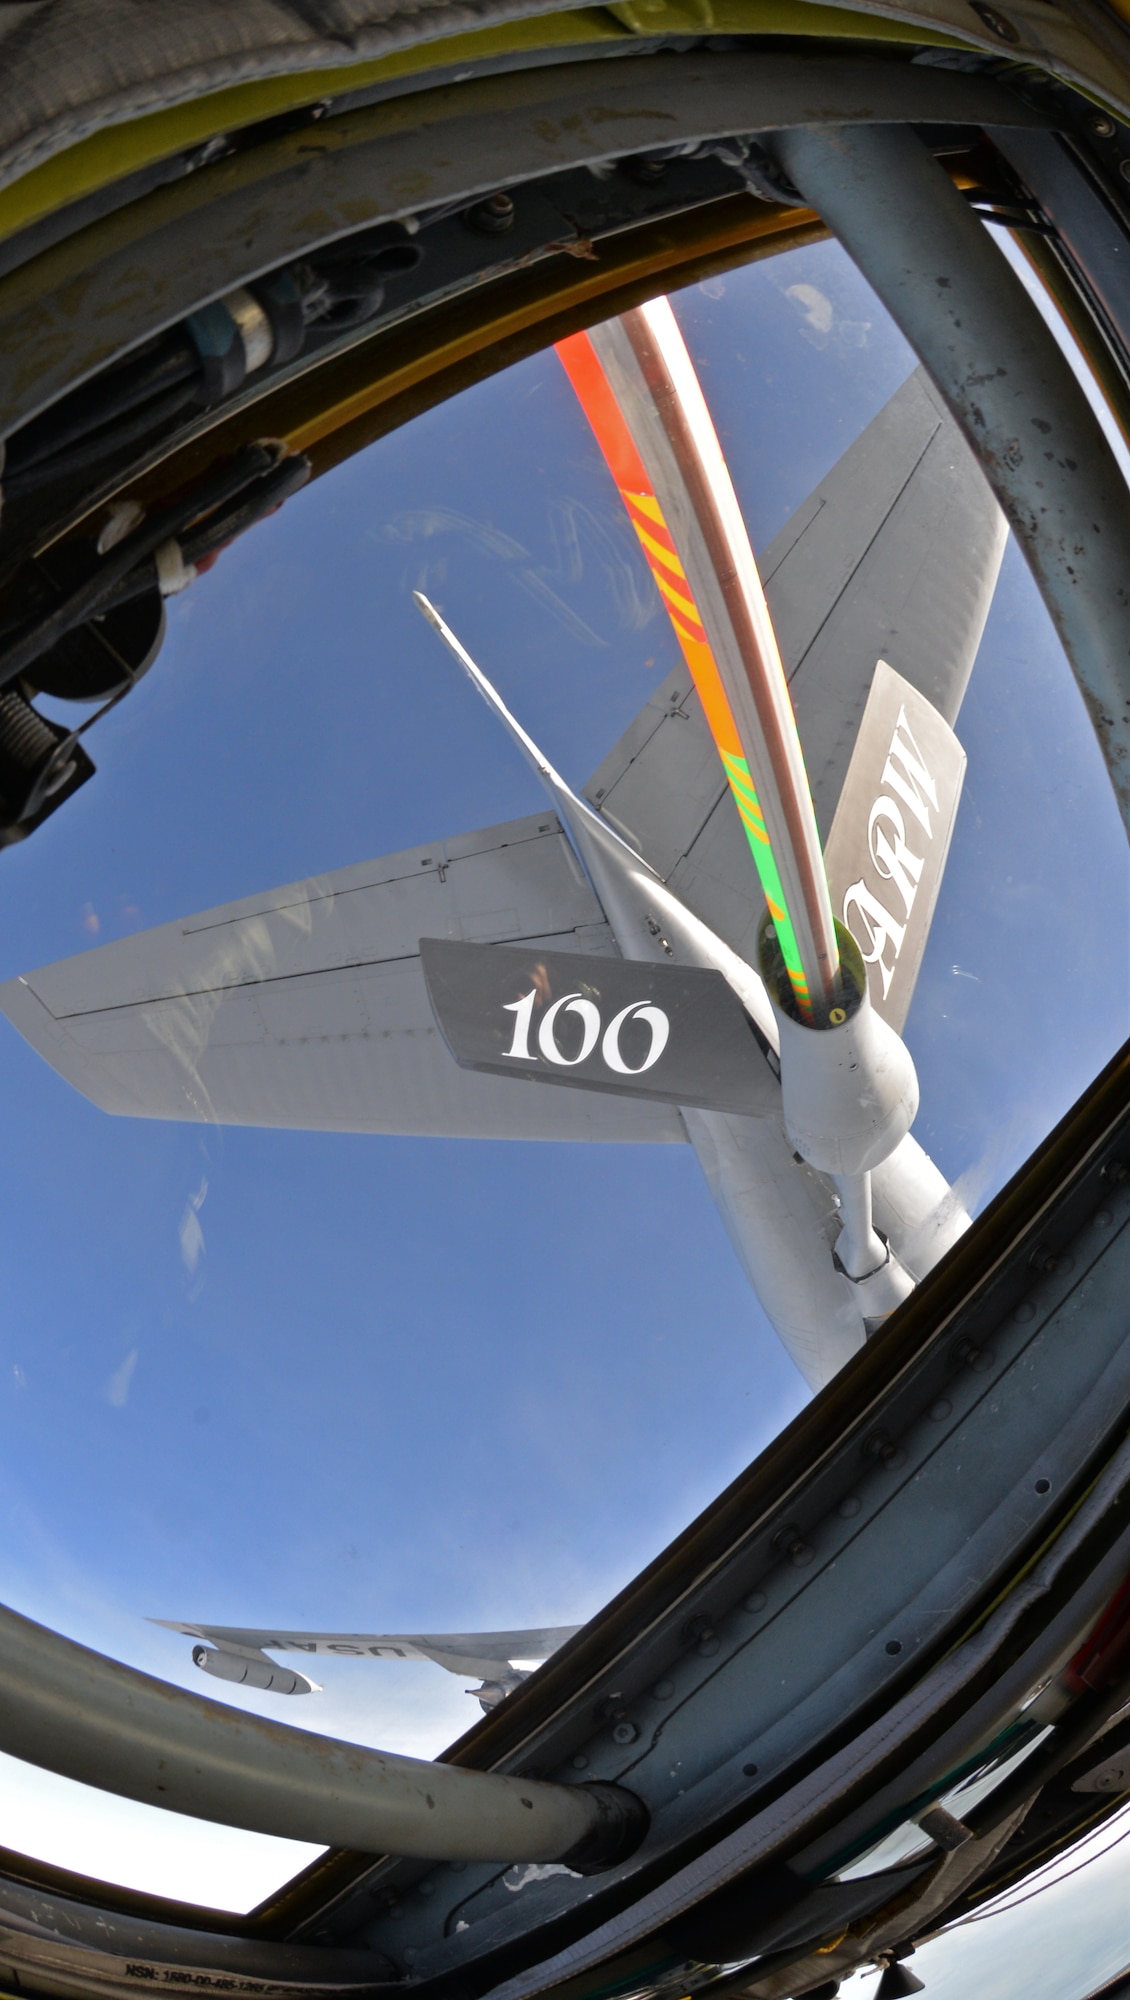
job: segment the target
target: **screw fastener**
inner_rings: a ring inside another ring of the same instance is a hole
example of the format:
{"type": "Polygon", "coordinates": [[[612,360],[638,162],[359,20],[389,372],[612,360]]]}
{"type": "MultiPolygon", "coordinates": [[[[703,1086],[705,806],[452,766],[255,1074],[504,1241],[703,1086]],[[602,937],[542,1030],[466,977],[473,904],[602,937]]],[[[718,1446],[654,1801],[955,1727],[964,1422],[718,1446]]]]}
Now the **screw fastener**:
{"type": "Polygon", "coordinates": [[[477,233],[491,236],[506,233],[513,227],[515,216],[514,203],[509,195],[499,192],[478,203],[464,213],[467,225],[477,233]]]}

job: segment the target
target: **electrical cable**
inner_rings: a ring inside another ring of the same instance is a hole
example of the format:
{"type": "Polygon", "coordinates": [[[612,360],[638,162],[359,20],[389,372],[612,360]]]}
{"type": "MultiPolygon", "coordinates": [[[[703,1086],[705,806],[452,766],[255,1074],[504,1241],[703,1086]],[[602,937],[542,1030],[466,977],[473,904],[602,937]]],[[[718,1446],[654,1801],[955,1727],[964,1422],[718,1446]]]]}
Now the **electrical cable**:
{"type": "Polygon", "coordinates": [[[240,499],[234,507],[219,517],[212,513],[193,533],[181,537],[183,557],[186,563],[198,564],[281,505],[309,481],[312,463],[305,455],[295,454],[283,460],[240,499]]]}
{"type": "MultiPolygon", "coordinates": [[[[233,505],[207,513],[187,555],[175,538],[169,536],[152,557],[140,557],[132,571],[100,602],[99,615],[159,587],[161,552],[173,550],[188,581],[194,573],[193,559],[202,560],[279,505],[307,481],[311,466],[305,457],[295,456],[284,459],[254,481],[249,498],[245,485],[233,505]]],[[[60,789],[74,770],[72,755],[79,738],[130,691],[137,677],[127,666],[125,676],[98,710],[81,727],[60,739],[14,687],[0,692],[0,762],[7,761],[13,775],[34,780],[12,822],[18,824],[34,816],[45,799],[60,789]]],[[[199,492],[193,501],[194,511],[199,511],[199,492]]]]}
{"type": "Polygon", "coordinates": [[[164,542],[181,534],[187,527],[244,491],[248,485],[278,464],[282,447],[257,443],[244,447],[221,469],[207,477],[190,493],[145,520],[104,558],[94,575],[0,652],[0,688],[11,683],[71,631],[102,609],[116,586],[164,542]]]}
{"type": "Polygon", "coordinates": [[[108,424],[79,438],[73,445],[50,456],[40,456],[4,476],[4,494],[9,502],[16,501],[64,477],[77,474],[147,437],[162,424],[199,398],[199,382],[189,379],[152,398],[138,409],[131,418],[112,427],[108,424]]]}
{"type": "MultiPolygon", "coordinates": [[[[930,1941],[956,1930],[1006,1913],[1021,1906],[1055,1886],[1058,1882],[1065,1881],[1102,1859],[1130,1837],[1130,1822],[1118,1835],[1105,1846],[1070,1868],[1009,1901],[995,1901],[983,1909],[930,1933],[930,1941]]],[[[1034,1871],[1035,1875],[1048,1871],[1056,1865],[1054,1860],[1044,1864],[1040,1870],[1034,1871]]],[[[1118,1818],[1130,1821],[1130,1809],[1126,1809],[1118,1818]]]]}
{"type": "Polygon", "coordinates": [[[109,377],[98,377],[84,389],[72,394],[12,434],[8,441],[8,480],[24,480],[32,469],[56,460],[71,447],[106,429],[115,419],[152,404],[154,399],[190,382],[199,391],[201,371],[200,355],[189,339],[183,338],[165,342],[157,351],[134,362],[129,369],[118,368],[109,377]]]}
{"type": "MultiPolygon", "coordinates": [[[[1006,1907],[1003,1899],[1015,1896],[1017,1901],[1025,1900],[1034,1883],[1041,1887],[1051,1886],[1053,1880],[1064,1879],[1052,1873],[1063,1864],[1064,1851],[1071,1852],[1069,1848],[1055,1854],[1021,1877],[1019,1881],[999,1892],[999,1897],[994,1899],[994,1907],[1006,1907]],[[1045,1876],[1051,1878],[1046,1882],[1041,1879],[1045,1876]],[[1022,1888],[1025,1895],[1018,1894],[1022,1888]]],[[[1111,1823],[1120,1823],[1124,1814],[1116,1813],[1098,1829],[1083,1834],[1078,1843],[1079,1848],[1099,1837],[1100,1832],[1109,1830],[1111,1823]]],[[[1078,1866],[1088,1865],[1090,1860],[1099,1859],[1107,1850],[1103,1848],[1087,1858],[1087,1862],[1080,1862],[1078,1866]]],[[[1120,1834],[1108,1844],[1115,1847],[1124,1836],[1120,1834]]]]}
{"type": "MultiPolygon", "coordinates": [[[[252,485],[251,491],[240,496],[238,504],[222,514],[212,513],[206,516],[195,533],[179,537],[180,558],[186,569],[198,565],[285,502],[310,479],[310,460],[299,454],[288,457],[252,485]]],[[[101,616],[144,594],[159,583],[156,556],[143,561],[110,591],[98,606],[101,616]]]]}

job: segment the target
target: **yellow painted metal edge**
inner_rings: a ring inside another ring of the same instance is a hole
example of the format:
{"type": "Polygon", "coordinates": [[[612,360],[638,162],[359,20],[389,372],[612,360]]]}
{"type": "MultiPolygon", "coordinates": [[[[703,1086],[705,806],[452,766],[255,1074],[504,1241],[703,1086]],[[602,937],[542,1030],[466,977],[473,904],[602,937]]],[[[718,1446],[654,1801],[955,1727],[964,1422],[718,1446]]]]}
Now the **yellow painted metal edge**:
{"type": "Polygon", "coordinates": [[[370,62],[279,75],[229,87],[98,130],[32,169],[0,193],[0,241],[44,217],[131,174],[203,143],[213,136],[378,83],[425,75],[439,65],[472,64],[500,56],[628,41],[638,35],[725,33],[749,35],[821,37],[919,45],[966,46],[958,37],[858,10],[824,4],[822,0],[622,0],[622,4],[575,9],[434,40],[370,62]]]}
{"type": "Polygon", "coordinates": [[[648,239],[637,253],[624,255],[605,268],[576,264],[547,294],[510,303],[470,325],[465,300],[446,338],[424,348],[412,319],[394,331],[409,341],[405,359],[286,431],[286,442],[293,451],[314,451],[328,436],[340,434],[382,405],[394,403],[439,377],[449,376],[479,356],[491,355],[493,367],[511,365],[506,344],[537,329],[548,343],[547,324],[567,313],[585,320],[608,313],[607,296],[665,280],[673,289],[720,269],[827,235],[823,225],[809,210],[765,210],[743,195],[720,199],[713,224],[690,248],[678,242],[678,233],[652,228],[640,233],[648,239]]]}
{"type": "Polygon", "coordinates": [[[422,75],[442,64],[473,63],[502,55],[630,40],[630,32],[603,7],[587,7],[448,37],[366,62],[317,70],[291,72],[227,87],[99,130],[38,165],[0,192],[0,240],[53,212],[144,168],[228,132],[381,82],[422,75]]]}
{"type": "MultiPolygon", "coordinates": [[[[316,474],[363,446],[367,423],[375,436],[557,338],[668,289],[678,289],[742,264],[826,237],[827,229],[810,210],[774,208],[736,192],[686,214],[637,225],[602,244],[597,254],[580,238],[573,252],[507,273],[492,284],[425,307],[337,352],[313,359],[293,375],[237,398],[234,404],[211,413],[58,525],[49,539],[67,539],[117,496],[130,492],[148,506],[202,474],[211,462],[255,436],[269,434],[313,456],[316,474]]],[[[956,185],[972,184],[960,162],[949,162],[956,185]]]]}
{"type": "Polygon", "coordinates": [[[57,531],[64,539],[102,511],[110,498],[129,492],[148,506],[201,474],[206,467],[250,438],[270,435],[312,455],[316,476],[387,430],[573,330],[663,289],[674,289],[799,244],[825,239],[828,231],[810,211],[771,208],[746,194],[733,194],[692,214],[625,231],[599,260],[561,256],[499,279],[495,286],[426,308],[277,384],[221,413],[91,502],[57,531]]]}
{"type": "Polygon", "coordinates": [[[814,36],[921,45],[957,47],[972,46],[976,38],[972,30],[968,43],[956,35],[912,24],[887,14],[872,13],[864,7],[849,8],[827,4],[822,0],[612,0],[606,11],[637,35],[720,34],[814,36]]]}

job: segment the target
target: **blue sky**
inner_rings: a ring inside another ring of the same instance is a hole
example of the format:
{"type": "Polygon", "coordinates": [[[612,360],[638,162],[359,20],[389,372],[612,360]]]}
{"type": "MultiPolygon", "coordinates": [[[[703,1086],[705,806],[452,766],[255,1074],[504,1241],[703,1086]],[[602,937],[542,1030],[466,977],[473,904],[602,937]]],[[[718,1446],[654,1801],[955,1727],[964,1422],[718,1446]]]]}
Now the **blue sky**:
{"type": "MultiPolygon", "coordinates": [[[[583,1620],[724,1486],[803,1403],[806,1392],[742,1278],[689,1148],[533,1147],[194,1128],[106,1118],[69,1089],[0,1022],[0,1078],[9,1118],[0,1219],[8,1308],[0,1334],[0,1398],[8,1447],[0,1474],[2,1599],[105,1651],[208,1692],[179,1641],[147,1618],[402,1631],[583,1620]]],[[[542,355],[423,417],[300,494],[170,606],[167,645],[146,682],[94,735],[97,777],[25,846],[0,856],[6,899],[0,977],[279,883],[540,809],[540,789],[409,602],[425,587],[556,765],[579,786],[677,658],[674,639],[610,482],[555,358],[542,355]]],[[[964,801],[908,1034],[923,1086],[917,1136],[981,1203],[1067,1108],[1127,1031],[1110,952],[1130,908],[1126,848],[1082,706],[1022,562],[1011,548],[958,730],[970,758],[964,801]]],[[[911,354],[839,250],[827,244],[714,280],[676,299],[757,548],[761,550],[913,367],[911,354]]],[[[330,1662],[325,1694],[286,1711],[305,1726],[431,1755],[478,1712],[439,1669],[374,1667],[330,1662]]],[[[106,1807],[98,1842],[55,1783],[0,1766],[13,1845],[24,1817],[33,1851],[88,1851],[122,1874],[166,1865],[133,1809],[106,1807]]],[[[188,1862],[183,1828],[163,1883],[242,1881],[227,1851],[188,1862]]],[[[244,1878],[264,1888],[303,1858],[247,1841],[244,1878]]],[[[231,1693],[236,1704],[278,1715],[278,1699],[231,1693]]]]}

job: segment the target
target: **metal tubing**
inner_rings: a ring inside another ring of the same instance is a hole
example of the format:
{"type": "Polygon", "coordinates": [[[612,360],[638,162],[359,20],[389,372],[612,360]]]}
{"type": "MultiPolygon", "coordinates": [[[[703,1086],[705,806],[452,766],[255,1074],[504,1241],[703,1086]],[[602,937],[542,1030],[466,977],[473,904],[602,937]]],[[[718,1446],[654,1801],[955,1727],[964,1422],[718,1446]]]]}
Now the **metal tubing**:
{"type": "Polygon", "coordinates": [[[662,297],[591,330],[589,337],[640,465],[622,472],[621,491],[691,670],[754,856],[793,988],[804,1018],[823,1017],[839,998],[839,953],[812,800],[785,674],[744,520],[702,390],[669,303],[662,297]],[[641,471],[651,483],[648,493],[632,492],[641,471]]]}
{"type": "Polygon", "coordinates": [[[634,1797],[614,1786],[566,1786],[462,1769],[361,1747],[255,1717],[139,1673],[0,1606],[0,1751],[114,1794],[221,1824],[358,1851],[435,1859],[500,1862],[569,1860],[575,1868],[593,1867],[636,1844],[647,1819],[634,1797]]]}
{"type": "Polygon", "coordinates": [[[1071,662],[1123,811],[1130,809],[1130,500],[1112,453],[1072,369],[1015,274],[926,146],[905,126],[857,126],[782,131],[772,145],[788,176],[838,237],[924,363],[975,453],[1018,540],[1071,662]]]}
{"type": "Polygon", "coordinates": [[[848,1276],[857,1281],[879,1270],[886,1261],[888,1253],[873,1228],[871,1174],[865,1173],[835,1177],[835,1184],[841,1207],[841,1232],[836,1243],[836,1252],[848,1276]]]}

